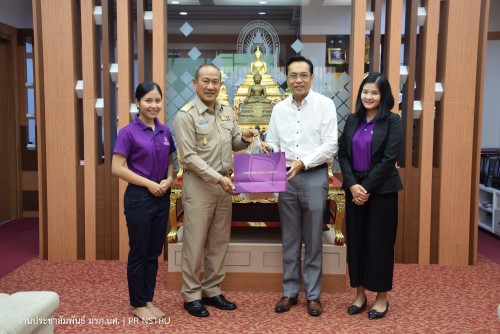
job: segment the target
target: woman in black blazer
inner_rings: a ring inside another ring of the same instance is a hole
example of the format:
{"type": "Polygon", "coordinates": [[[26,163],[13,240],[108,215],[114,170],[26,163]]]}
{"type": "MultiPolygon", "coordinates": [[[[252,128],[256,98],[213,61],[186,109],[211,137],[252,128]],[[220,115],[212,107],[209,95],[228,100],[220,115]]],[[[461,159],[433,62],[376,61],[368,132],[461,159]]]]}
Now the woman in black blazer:
{"type": "Polygon", "coordinates": [[[396,168],[396,164],[403,138],[402,124],[400,116],[389,111],[394,107],[394,100],[388,80],[381,73],[369,73],[361,83],[356,102],[356,112],[347,118],[342,135],[339,140],[339,152],[338,156],[343,177],[342,186],[346,193],[346,222],[348,263],[351,288],[357,288],[356,300],[347,308],[348,314],[359,314],[366,308],[367,302],[365,290],[377,292],[377,297],[368,315],[369,319],[383,318],[389,309],[387,294],[392,288],[394,261],[394,249],[398,218],[398,192],[403,186],[396,168]]]}

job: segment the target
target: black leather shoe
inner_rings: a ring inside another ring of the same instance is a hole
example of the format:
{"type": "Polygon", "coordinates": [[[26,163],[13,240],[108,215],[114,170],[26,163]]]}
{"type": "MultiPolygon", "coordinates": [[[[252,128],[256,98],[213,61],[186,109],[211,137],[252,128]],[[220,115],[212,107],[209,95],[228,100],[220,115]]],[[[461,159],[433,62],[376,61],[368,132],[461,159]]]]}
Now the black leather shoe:
{"type": "Polygon", "coordinates": [[[221,294],[216,296],[212,297],[204,297],[202,298],[202,302],[206,305],[213,306],[219,309],[224,310],[234,310],[237,308],[236,304],[229,301],[221,294]]]}
{"type": "Polygon", "coordinates": [[[198,317],[205,317],[209,316],[209,313],[205,306],[202,302],[201,300],[195,300],[193,301],[184,303],[184,308],[190,315],[198,317]]]}
{"type": "Polygon", "coordinates": [[[368,313],[368,318],[371,320],[375,319],[379,319],[385,317],[385,316],[387,312],[389,307],[389,303],[387,303],[386,308],[383,312],[380,312],[372,308],[368,313]]]}
{"type": "Polygon", "coordinates": [[[365,297],[365,300],[361,307],[354,305],[356,304],[351,304],[347,309],[347,313],[350,315],[354,315],[363,312],[367,305],[367,300],[365,297]]]}

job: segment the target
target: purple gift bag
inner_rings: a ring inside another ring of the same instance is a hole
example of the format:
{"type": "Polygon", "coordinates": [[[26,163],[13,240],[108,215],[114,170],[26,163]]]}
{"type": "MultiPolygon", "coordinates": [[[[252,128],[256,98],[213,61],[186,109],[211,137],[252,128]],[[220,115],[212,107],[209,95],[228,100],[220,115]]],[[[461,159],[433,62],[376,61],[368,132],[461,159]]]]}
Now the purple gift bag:
{"type": "Polygon", "coordinates": [[[263,153],[255,154],[234,154],[234,179],[235,193],[279,192],[284,192],[287,190],[286,161],[284,151],[277,153],[271,153],[268,155],[263,153]]]}

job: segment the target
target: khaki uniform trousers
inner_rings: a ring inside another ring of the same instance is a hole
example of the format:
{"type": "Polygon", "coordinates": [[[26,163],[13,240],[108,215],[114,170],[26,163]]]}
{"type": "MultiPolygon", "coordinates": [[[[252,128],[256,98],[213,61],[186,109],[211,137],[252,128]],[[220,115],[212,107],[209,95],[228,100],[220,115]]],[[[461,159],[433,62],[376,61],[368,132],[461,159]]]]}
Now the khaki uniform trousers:
{"type": "Polygon", "coordinates": [[[183,178],[183,191],[182,195],[184,210],[183,249],[182,250],[182,275],[183,283],[181,292],[185,302],[189,302],[206,297],[211,297],[221,294],[220,284],[224,281],[225,274],[224,261],[229,244],[231,228],[232,202],[232,196],[225,192],[219,184],[208,183],[192,172],[186,171],[183,178]],[[200,281],[200,274],[203,256],[204,278],[200,281]]]}

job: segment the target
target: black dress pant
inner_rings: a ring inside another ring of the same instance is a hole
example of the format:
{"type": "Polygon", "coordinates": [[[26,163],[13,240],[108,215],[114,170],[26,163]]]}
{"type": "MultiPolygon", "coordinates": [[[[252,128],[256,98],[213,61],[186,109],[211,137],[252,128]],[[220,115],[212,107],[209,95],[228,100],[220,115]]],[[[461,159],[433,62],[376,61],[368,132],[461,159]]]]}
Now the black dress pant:
{"type": "Polygon", "coordinates": [[[128,255],[127,272],[128,285],[130,298],[130,304],[134,307],[144,307],[146,302],[152,302],[156,283],[156,279],[158,268],[158,258],[162,253],[168,222],[168,217],[170,205],[170,189],[162,197],[155,197],[147,188],[129,184],[124,195],[124,211],[127,223],[130,250],[128,255]]]}
{"type": "Polygon", "coordinates": [[[385,292],[392,289],[394,262],[394,247],[396,238],[398,217],[398,193],[378,194],[370,194],[369,200],[363,205],[359,206],[352,202],[353,197],[350,191],[346,191],[346,223],[348,267],[351,287],[363,286],[368,290],[376,292],[385,292]]]}

